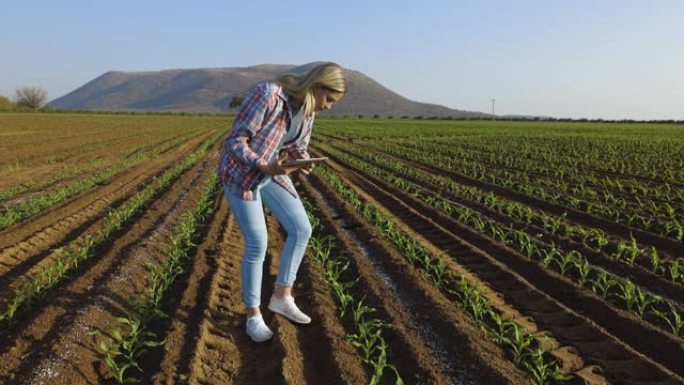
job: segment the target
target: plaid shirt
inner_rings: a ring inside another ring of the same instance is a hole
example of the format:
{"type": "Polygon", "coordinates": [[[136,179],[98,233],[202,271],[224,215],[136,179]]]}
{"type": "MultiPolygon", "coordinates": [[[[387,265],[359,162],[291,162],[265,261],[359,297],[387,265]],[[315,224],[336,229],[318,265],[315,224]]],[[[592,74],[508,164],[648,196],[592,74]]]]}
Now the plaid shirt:
{"type": "MultiPolygon", "coordinates": [[[[268,164],[275,152],[292,119],[292,112],[287,95],[280,85],[268,82],[259,84],[252,89],[241,105],[240,110],[233,123],[232,128],[224,143],[221,153],[217,172],[226,190],[247,200],[256,200],[255,191],[260,182],[267,176],[258,169],[258,164],[268,164]]],[[[314,116],[304,118],[300,132],[295,138],[283,144],[282,151],[288,154],[290,159],[305,159],[310,157],[307,150],[311,135],[314,116]]],[[[272,178],[294,196],[298,195],[288,175],[277,175],[272,178]]]]}

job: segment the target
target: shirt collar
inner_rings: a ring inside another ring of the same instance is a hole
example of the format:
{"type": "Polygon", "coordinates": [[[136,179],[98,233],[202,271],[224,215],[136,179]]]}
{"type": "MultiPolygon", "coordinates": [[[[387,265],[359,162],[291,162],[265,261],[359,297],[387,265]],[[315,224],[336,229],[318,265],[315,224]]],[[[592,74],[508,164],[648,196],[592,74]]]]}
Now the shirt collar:
{"type": "MultiPolygon", "coordinates": [[[[285,103],[287,107],[287,110],[289,114],[290,118],[292,118],[295,113],[289,100],[289,95],[287,94],[282,86],[276,83],[275,83],[277,87],[276,95],[282,99],[285,103]]],[[[304,119],[307,120],[311,118],[311,116],[305,116],[304,119]]]]}

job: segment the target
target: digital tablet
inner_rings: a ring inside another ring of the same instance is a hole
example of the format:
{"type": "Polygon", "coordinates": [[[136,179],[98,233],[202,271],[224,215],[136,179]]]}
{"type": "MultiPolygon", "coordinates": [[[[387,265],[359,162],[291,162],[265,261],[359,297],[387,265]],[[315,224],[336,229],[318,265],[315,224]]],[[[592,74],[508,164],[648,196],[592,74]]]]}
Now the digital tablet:
{"type": "Polygon", "coordinates": [[[281,164],[281,165],[286,167],[303,166],[310,164],[315,163],[326,161],[328,160],[328,157],[320,157],[318,158],[300,159],[289,161],[287,161],[281,164]]]}

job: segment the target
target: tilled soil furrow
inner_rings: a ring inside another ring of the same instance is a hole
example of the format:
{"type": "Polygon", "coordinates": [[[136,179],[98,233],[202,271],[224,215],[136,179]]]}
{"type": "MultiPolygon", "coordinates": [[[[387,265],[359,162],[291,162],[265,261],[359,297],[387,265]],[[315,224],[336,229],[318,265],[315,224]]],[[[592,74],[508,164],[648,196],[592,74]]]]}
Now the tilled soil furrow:
{"type": "MultiPolygon", "coordinates": [[[[78,164],[71,161],[67,163],[72,166],[85,165],[95,159],[108,159],[108,161],[104,161],[93,167],[87,167],[60,178],[51,173],[47,182],[36,183],[37,180],[42,180],[46,176],[36,175],[31,175],[29,179],[34,186],[30,187],[28,191],[15,195],[8,199],[4,200],[0,199],[0,207],[4,206],[9,207],[37,196],[44,196],[62,187],[65,187],[75,182],[92,177],[104,171],[109,167],[116,165],[118,161],[130,159],[136,155],[145,153],[155,148],[160,148],[166,144],[182,137],[185,133],[178,132],[173,136],[161,141],[142,142],[145,139],[138,136],[133,140],[123,145],[126,150],[110,148],[106,148],[106,153],[97,155],[88,153],[82,155],[83,159],[80,159],[78,164]],[[118,151],[120,157],[111,156],[118,151]]],[[[205,134],[210,129],[205,128],[196,130],[195,134],[187,137],[187,141],[190,141],[197,137],[205,134]]],[[[152,160],[156,157],[158,157],[163,153],[159,152],[155,155],[151,155],[148,159],[152,160]]],[[[164,150],[164,152],[173,150],[174,147],[164,150]]],[[[15,185],[22,182],[16,181],[15,185]]],[[[180,142],[174,146],[179,146],[180,142]]]]}
{"type": "MultiPolygon", "coordinates": [[[[283,318],[272,313],[266,308],[278,270],[279,253],[282,248],[283,236],[275,219],[270,213],[267,217],[269,233],[269,244],[262,288],[262,311],[266,322],[276,334],[273,340],[258,344],[251,341],[244,331],[245,312],[242,302],[240,282],[240,259],[242,255],[242,236],[232,216],[224,230],[223,238],[217,245],[217,268],[209,290],[207,307],[199,328],[199,334],[194,356],[188,369],[187,382],[191,384],[345,384],[367,383],[365,375],[355,351],[347,342],[340,325],[331,313],[335,308],[324,282],[312,275],[312,270],[306,261],[300,270],[300,278],[294,289],[298,304],[305,310],[311,309],[313,323],[305,326],[295,325],[283,318]],[[320,309],[318,304],[332,304],[333,308],[320,309]]],[[[225,200],[220,205],[227,207],[225,200]]]]}
{"type": "MultiPolygon", "coordinates": [[[[245,311],[242,302],[240,279],[240,260],[243,250],[242,237],[237,223],[231,215],[222,240],[218,246],[219,252],[217,256],[217,270],[213,278],[208,298],[208,306],[204,313],[194,357],[189,368],[189,383],[206,385],[253,384],[283,384],[282,367],[282,348],[277,340],[259,344],[254,344],[244,332],[245,311]]],[[[271,324],[272,318],[265,314],[265,321],[271,324]]]]}
{"type": "MultiPolygon", "coordinates": [[[[684,286],[652,272],[651,261],[645,259],[633,265],[618,261],[603,252],[597,252],[585,245],[557,234],[550,234],[541,228],[501,214],[473,201],[460,199],[448,191],[442,191],[439,187],[407,175],[401,175],[401,177],[423,187],[425,195],[433,195],[452,203],[465,206],[487,217],[515,230],[524,231],[549,244],[553,243],[565,250],[575,250],[581,252],[583,256],[587,257],[589,262],[619,276],[628,277],[635,283],[662,297],[678,302],[680,307],[684,305],[684,286]]],[[[382,169],[391,174],[396,174],[393,170],[375,163],[375,166],[382,169]]],[[[659,256],[661,263],[672,257],[662,252],[659,256]]],[[[616,248],[618,239],[612,239],[608,246],[616,248]]],[[[349,155],[357,157],[352,153],[344,151],[349,155]]]]}
{"type": "Polygon", "coordinates": [[[328,384],[332,385],[353,384],[367,384],[369,379],[357,351],[348,340],[345,330],[339,319],[339,309],[332,295],[330,286],[324,278],[325,272],[319,264],[307,256],[300,266],[298,282],[296,285],[298,306],[304,309],[312,317],[312,324],[304,327],[298,335],[298,339],[303,356],[304,369],[303,373],[306,384],[328,384]]]}
{"type": "Polygon", "coordinates": [[[192,258],[193,262],[186,277],[176,284],[177,288],[167,295],[172,303],[168,319],[160,321],[159,327],[155,327],[160,338],[165,340],[163,347],[152,350],[144,359],[142,366],[145,376],[141,381],[146,384],[164,385],[177,384],[187,384],[189,380],[189,368],[193,353],[199,333],[199,328],[208,300],[206,294],[210,292],[211,281],[216,271],[216,258],[218,254],[218,247],[229,225],[228,207],[218,194],[216,205],[206,233],[192,258]]]}
{"type": "MultiPolygon", "coordinates": [[[[292,385],[309,383],[305,381],[304,370],[303,352],[299,344],[298,337],[301,329],[308,329],[312,325],[301,326],[293,323],[279,315],[272,314],[271,320],[268,324],[275,334],[273,343],[277,343],[282,348],[282,378],[283,384],[292,385]]],[[[264,272],[262,284],[262,312],[271,313],[267,308],[277,275],[280,262],[280,253],[283,247],[284,240],[280,230],[280,226],[274,216],[270,214],[266,218],[269,235],[266,262],[270,262],[264,272]]],[[[298,284],[293,289],[293,294],[299,301],[298,305],[304,312],[308,312],[307,308],[303,306],[303,302],[298,294],[298,284]]],[[[304,330],[300,332],[305,334],[308,330],[304,330]]]]}
{"type": "Polygon", "coordinates": [[[502,197],[535,207],[557,215],[567,215],[567,219],[576,223],[586,226],[599,228],[610,234],[614,234],[624,239],[629,239],[633,236],[644,242],[664,250],[673,255],[679,255],[684,243],[643,230],[624,225],[558,204],[551,203],[507,188],[481,181],[427,164],[416,162],[405,158],[399,157],[371,148],[360,143],[355,143],[368,150],[411,167],[440,175],[445,175],[464,185],[477,187],[487,192],[492,192],[502,197]]]}
{"type": "Polygon", "coordinates": [[[0,372],[0,378],[19,384],[34,384],[48,382],[52,384],[95,383],[110,376],[102,362],[102,355],[96,345],[96,338],[88,334],[98,328],[106,329],[108,324],[117,316],[122,316],[129,300],[145,288],[147,273],[146,263],[158,263],[166,258],[167,244],[179,215],[194,206],[201,192],[196,187],[215,160],[215,156],[204,158],[154,201],[138,221],[113,241],[98,260],[84,267],[77,278],[58,287],[46,300],[45,305],[29,313],[35,313],[30,322],[19,324],[9,333],[14,337],[3,344],[0,360],[5,364],[0,372]]]}
{"type": "MultiPolygon", "coordinates": [[[[403,222],[405,227],[413,229],[419,228],[424,230],[415,232],[425,235],[427,240],[446,243],[454,241],[467,245],[476,245],[472,249],[481,256],[480,260],[488,263],[474,265],[464,264],[465,267],[477,274],[486,274],[487,269],[496,269],[509,272],[511,280],[520,282],[531,290],[547,297],[550,305],[555,304],[559,311],[574,319],[578,325],[585,325],[596,340],[602,341],[606,348],[616,347],[624,352],[624,357],[634,357],[641,365],[632,364],[628,366],[629,372],[625,373],[621,365],[601,361],[601,349],[581,348],[581,341],[574,340],[572,335],[559,334],[552,323],[536,320],[543,330],[547,330],[564,345],[577,346],[582,356],[588,358],[585,363],[598,362],[610,366],[604,367],[608,376],[614,379],[625,379],[627,374],[634,380],[641,380],[645,376],[651,380],[666,383],[683,383],[682,378],[670,370],[682,369],[675,364],[677,360],[667,354],[678,356],[677,350],[672,350],[676,343],[670,342],[665,348],[661,345],[663,341],[663,333],[649,325],[624,319],[630,316],[608,308],[606,304],[590,295],[578,291],[564,279],[544,270],[538,265],[516,255],[506,248],[496,245],[476,234],[468,233],[452,221],[436,222],[441,215],[431,208],[388,186],[383,186],[381,182],[368,180],[357,170],[350,172],[340,169],[347,179],[352,181],[381,205],[403,222]],[[580,314],[591,314],[591,320],[576,313],[569,308],[579,308],[580,314]],[[651,335],[658,340],[645,342],[644,335],[651,335]],[[603,327],[594,326],[594,321],[599,322],[603,327]],[[425,232],[426,227],[432,227],[432,232],[425,232]],[[607,332],[616,333],[617,337],[607,332]],[[459,231],[457,236],[453,231],[459,231]],[[629,346],[622,341],[628,342],[629,346]],[[667,367],[660,364],[665,363],[667,367]]],[[[527,309],[525,301],[511,302],[517,309],[527,309]]],[[[460,254],[452,251],[447,253],[460,263],[460,254]]],[[[487,283],[496,290],[502,293],[497,287],[497,281],[487,283]]],[[[506,298],[507,302],[514,300],[506,298]]]]}
{"type": "MultiPolygon", "coordinates": [[[[178,146],[164,155],[125,171],[121,174],[116,176],[107,184],[75,196],[48,209],[27,220],[0,231],[0,248],[4,255],[4,250],[24,242],[33,243],[32,238],[42,232],[38,239],[49,237],[52,241],[48,242],[44,240],[36,242],[45,247],[54,247],[60,240],[52,240],[59,236],[64,237],[63,231],[59,231],[53,226],[64,226],[60,222],[85,210],[89,207],[110,194],[120,194],[130,193],[130,189],[137,189],[150,178],[163,172],[170,167],[174,166],[174,162],[196,149],[216,131],[210,131],[178,146]]],[[[68,228],[73,230],[79,228],[69,224],[68,228]]],[[[32,248],[33,252],[40,249],[32,248]]],[[[72,221],[67,220],[67,224],[72,221]]]]}
{"type": "MultiPolygon", "coordinates": [[[[612,171],[605,169],[600,169],[589,167],[586,170],[597,174],[597,176],[606,175],[604,176],[619,178],[629,180],[633,179],[640,181],[649,186],[661,185],[667,183],[674,187],[684,187],[684,184],[675,182],[676,181],[662,179],[657,177],[649,177],[637,174],[631,173],[629,171],[619,172],[612,171]]],[[[316,137],[345,142],[353,142],[354,145],[361,146],[375,152],[381,152],[372,148],[371,148],[358,140],[341,136],[334,135],[329,133],[318,132],[316,137]]],[[[532,160],[536,162],[546,164],[547,160],[538,158],[536,159],[530,158],[529,156],[523,155],[523,159],[532,160]]],[[[345,125],[340,125],[340,129],[344,129],[345,125]]],[[[491,154],[491,152],[484,152],[487,154],[491,154]]],[[[518,157],[521,154],[517,154],[518,157]]]]}
{"type": "Polygon", "coordinates": [[[80,199],[71,205],[70,214],[54,221],[49,225],[35,232],[19,242],[0,251],[0,298],[7,301],[11,295],[13,285],[20,276],[29,277],[41,270],[43,265],[49,264],[55,257],[55,250],[86,234],[94,234],[102,227],[107,210],[112,207],[117,207],[137,192],[148,183],[174,165],[175,160],[170,155],[148,163],[145,169],[123,175],[115,181],[80,199]]]}
{"type": "MultiPolygon", "coordinates": [[[[454,304],[437,289],[423,279],[422,275],[393,247],[381,239],[367,222],[352,210],[332,191],[316,179],[309,178],[311,184],[303,184],[307,194],[322,212],[322,220],[347,253],[353,253],[366,260],[363,264],[363,278],[391,284],[386,289],[385,297],[393,298],[392,311],[405,313],[392,316],[393,324],[397,329],[397,336],[391,339],[390,345],[398,339],[406,339],[421,346],[415,348],[419,353],[415,358],[419,366],[423,362],[432,367],[434,380],[421,379],[427,383],[464,384],[517,384],[527,382],[528,378],[505,357],[505,353],[487,339],[481,330],[463,313],[454,311],[454,304]]],[[[404,379],[407,383],[420,382],[420,378],[410,376],[404,379]]]]}
{"type": "MultiPolygon", "coordinates": [[[[285,384],[339,384],[368,383],[358,379],[366,377],[358,354],[347,340],[342,328],[332,328],[324,323],[324,316],[333,317],[337,308],[329,292],[330,288],[322,278],[324,274],[322,270],[314,268],[315,262],[306,254],[293,289],[293,294],[296,298],[298,306],[306,313],[312,315],[312,323],[308,325],[297,325],[278,315],[274,316],[274,331],[279,337],[284,349],[283,367],[285,384]],[[315,279],[319,279],[319,288],[327,291],[316,293],[313,288],[315,279]],[[329,308],[320,308],[325,305],[329,308]]],[[[274,215],[267,215],[267,224],[269,228],[269,258],[272,262],[269,266],[269,275],[264,277],[265,282],[264,305],[270,296],[271,290],[276,280],[280,263],[280,256],[286,236],[274,215]]],[[[339,319],[334,318],[335,323],[340,326],[339,319]]]]}

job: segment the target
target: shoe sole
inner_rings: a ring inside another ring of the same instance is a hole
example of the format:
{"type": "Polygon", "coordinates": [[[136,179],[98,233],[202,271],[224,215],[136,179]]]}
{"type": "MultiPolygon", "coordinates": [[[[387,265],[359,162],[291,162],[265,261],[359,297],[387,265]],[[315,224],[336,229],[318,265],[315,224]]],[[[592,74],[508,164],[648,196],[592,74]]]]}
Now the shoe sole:
{"type": "Polygon", "coordinates": [[[267,341],[272,339],[273,337],[273,335],[270,336],[270,337],[263,339],[257,339],[248,334],[251,340],[258,343],[267,341]]]}
{"type": "Polygon", "coordinates": [[[291,321],[298,324],[306,325],[311,323],[311,319],[307,322],[302,322],[292,318],[287,314],[277,309],[273,308],[272,308],[269,304],[268,309],[276,313],[281,315],[291,321]]]}

